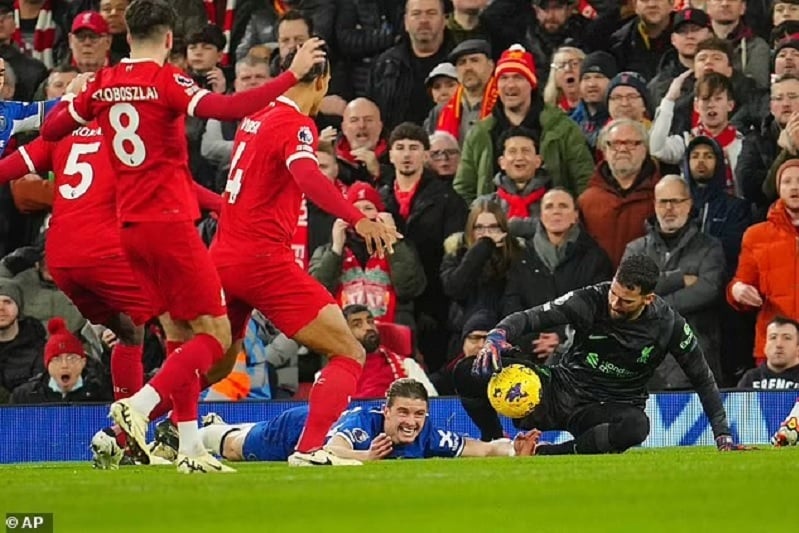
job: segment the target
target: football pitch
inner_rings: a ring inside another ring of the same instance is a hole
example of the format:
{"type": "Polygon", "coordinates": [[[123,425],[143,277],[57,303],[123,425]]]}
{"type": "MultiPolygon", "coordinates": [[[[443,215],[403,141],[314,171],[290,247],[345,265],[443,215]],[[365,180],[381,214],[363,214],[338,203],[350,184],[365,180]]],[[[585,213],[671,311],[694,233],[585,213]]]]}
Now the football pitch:
{"type": "Polygon", "coordinates": [[[635,450],[622,455],[393,461],[376,462],[359,467],[293,468],[277,463],[241,463],[235,475],[180,475],[171,467],[124,467],[117,471],[95,471],[86,463],[55,463],[0,466],[0,512],[5,513],[54,513],[54,532],[211,532],[398,531],[407,532],[478,531],[633,531],[790,531],[796,528],[797,497],[793,478],[799,465],[799,447],[722,453],[708,447],[635,450]]]}

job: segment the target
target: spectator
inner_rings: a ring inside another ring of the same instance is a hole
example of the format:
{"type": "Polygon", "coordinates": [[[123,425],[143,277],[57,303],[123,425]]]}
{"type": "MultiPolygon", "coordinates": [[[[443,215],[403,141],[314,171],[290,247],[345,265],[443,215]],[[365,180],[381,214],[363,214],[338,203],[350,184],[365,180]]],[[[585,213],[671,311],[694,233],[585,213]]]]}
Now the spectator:
{"type": "Polygon", "coordinates": [[[113,397],[109,381],[102,379],[101,364],[95,361],[90,362],[79,339],[67,330],[64,320],[56,316],[48,323],[49,338],[44,347],[44,367],[46,371],[33,377],[30,381],[16,388],[12,394],[10,404],[36,404],[110,401],[113,397]]]}
{"type": "Polygon", "coordinates": [[[353,399],[384,398],[391,384],[397,379],[411,377],[422,383],[430,395],[437,396],[438,393],[416,361],[409,357],[395,353],[381,343],[381,337],[373,314],[367,306],[356,304],[349,304],[342,309],[350,329],[356,338],[361,344],[366,352],[366,358],[353,399]]]}
{"type": "MultiPolygon", "coordinates": [[[[342,308],[354,304],[365,305],[374,317],[383,321],[414,327],[412,301],[423,293],[426,283],[425,271],[413,246],[403,239],[394,245],[394,254],[383,257],[368,253],[365,241],[360,237],[340,218],[333,223],[331,242],[315,249],[310,264],[309,272],[327,288],[342,308]]],[[[379,219],[392,226],[395,220],[387,213],[379,194],[370,184],[359,182],[349,188],[347,196],[354,206],[371,219],[379,219]]]]}
{"type": "Polygon", "coordinates": [[[277,45],[277,53],[272,54],[270,73],[271,76],[275,77],[279,75],[281,71],[281,66],[285,59],[290,53],[300,47],[303,43],[309,39],[314,32],[312,19],[300,11],[294,10],[290,10],[280,16],[275,30],[275,34],[277,45]]]}
{"type": "Polygon", "coordinates": [[[450,62],[445,62],[439,64],[430,72],[425,80],[425,86],[429,93],[431,99],[436,106],[442,105],[449,101],[455,94],[459,86],[456,69],[450,62]]]}
{"type": "Polygon", "coordinates": [[[763,363],[767,324],[778,315],[799,319],[799,300],[796,289],[799,284],[799,256],[796,252],[796,237],[799,224],[799,159],[790,159],[782,164],[776,173],[779,198],[771,207],[766,221],[752,226],[744,234],[737,273],[728,286],[727,301],[738,310],[758,310],[754,356],[757,363],[763,363]]]}
{"type": "Polygon", "coordinates": [[[532,51],[535,58],[545,65],[552,63],[555,51],[565,45],[586,49],[581,45],[589,28],[590,21],[575,9],[575,2],[571,0],[534,0],[533,5],[535,12],[535,23],[528,35],[528,39],[533,45],[532,51]]]}
{"type": "Polygon", "coordinates": [[[503,133],[498,142],[498,147],[502,148],[503,152],[499,159],[501,171],[494,177],[495,192],[478,198],[488,200],[498,204],[507,218],[510,235],[525,240],[530,238],[534,235],[540,213],[540,202],[547,190],[551,187],[550,178],[541,167],[541,158],[537,152],[535,135],[524,127],[512,127],[503,133]]]}
{"type": "Polygon", "coordinates": [[[647,86],[653,102],[660,102],[667,92],[672,80],[687,70],[693,71],[696,52],[698,44],[711,36],[711,20],[703,10],[694,8],[689,8],[681,11],[675,15],[672,28],[671,41],[673,47],[664,54],[659,64],[657,73],[647,86]]]}
{"type": "Polygon", "coordinates": [[[436,371],[445,361],[447,344],[446,325],[448,310],[448,300],[443,292],[439,274],[445,238],[464,227],[468,210],[462,199],[432,173],[424,168],[424,161],[428,158],[429,144],[428,136],[421,127],[411,123],[404,123],[393,130],[389,139],[390,158],[393,166],[393,179],[387,179],[381,190],[381,195],[388,210],[392,215],[404,237],[415,246],[423,265],[427,282],[426,290],[414,303],[419,347],[429,371],[436,371]]]}
{"type": "Polygon", "coordinates": [[[565,46],[558,49],[553,57],[550,74],[547,79],[547,83],[544,89],[543,96],[545,103],[558,107],[566,113],[571,113],[580,101],[580,88],[579,83],[582,63],[585,58],[585,53],[577,47],[565,46]]]}
{"type": "Polygon", "coordinates": [[[475,39],[490,40],[490,35],[487,28],[485,28],[480,17],[481,11],[485,9],[489,0],[452,0],[452,11],[447,17],[446,26],[452,35],[456,43],[461,43],[465,41],[475,39]]]}
{"type": "Polygon", "coordinates": [[[799,21],[799,1],[795,0],[775,0],[772,9],[772,23],[775,28],[787,21],[799,21]]]}
{"type": "MultiPolygon", "coordinates": [[[[748,133],[744,140],[739,161],[739,174],[742,180],[743,197],[757,207],[759,219],[764,219],[768,206],[777,196],[773,180],[767,183],[766,177],[769,169],[779,153],[778,140],[793,114],[799,112],[799,78],[794,74],[782,74],[772,83],[770,91],[770,113],[764,118],[760,127],[748,133]]],[[[796,47],[781,47],[776,54],[776,63],[780,63],[782,54],[789,49],[799,58],[799,41],[792,41],[796,47]]]]}
{"type": "Polygon", "coordinates": [[[432,109],[425,122],[425,126],[428,132],[442,131],[450,134],[462,143],[468,132],[476,122],[490,115],[497,98],[496,82],[493,77],[494,66],[489,43],[483,40],[467,40],[458,45],[449,55],[449,60],[456,65],[457,76],[460,86],[453,97],[432,109]]]}
{"type": "Polygon", "coordinates": [[[435,66],[444,61],[455,45],[452,35],[445,28],[445,22],[442,0],[406,0],[404,23],[409,37],[383,53],[375,61],[371,76],[369,93],[371,98],[378,106],[387,129],[391,130],[403,121],[409,121],[421,125],[433,106],[425,87],[424,81],[435,66]]]}
{"type": "MultiPolygon", "coordinates": [[[[685,318],[699,341],[708,365],[715,375],[717,382],[721,380],[719,304],[725,277],[725,263],[723,250],[719,241],[699,231],[698,225],[690,218],[692,205],[690,185],[678,175],[666,175],[655,185],[655,220],[647,224],[647,234],[627,244],[624,257],[639,254],[647,255],[658,264],[661,274],[654,291],[685,318]]],[[[690,381],[670,353],[656,370],[648,385],[649,390],[687,389],[691,387],[690,381]]]]}
{"type": "Polygon", "coordinates": [[[446,365],[437,372],[430,375],[430,380],[441,396],[457,395],[453,378],[454,369],[461,360],[468,357],[476,357],[484,345],[489,331],[496,325],[497,320],[493,313],[485,310],[479,310],[471,315],[461,331],[460,339],[460,347],[458,353],[448,361],[446,365]]]}
{"type": "Polygon", "coordinates": [[[46,100],[50,100],[60,98],[65,94],[67,86],[76,77],[79,72],[76,66],[69,65],[62,65],[53,68],[44,83],[44,95],[46,100]]]}
{"type": "Polygon", "coordinates": [[[537,78],[532,56],[517,44],[504,52],[497,64],[495,73],[500,101],[495,105],[492,115],[482,120],[471,129],[464,143],[461,162],[453,184],[454,190],[469,203],[479,196],[493,192],[494,186],[491,179],[500,169],[494,150],[497,141],[506,130],[514,126],[523,126],[530,130],[540,139],[541,157],[554,185],[564,187],[576,194],[584,189],[591,172],[593,160],[578,127],[559,109],[544,103],[537,89],[537,78]]]}
{"type": "Polygon", "coordinates": [[[92,11],[87,11],[80,14],[74,19],[69,37],[69,57],[64,61],[73,63],[81,73],[90,72],[96,72],[109,64],[109,54],[111,42],[108,25],[103,17],[99,13],[92,11]]]}
{"type": "Polygon", "coordinates": [[[108,25],[111,37],[110,54],[110,63],[113,65],[119,62],[122,58],[128,57],[130,53],[130,48],[127,42],[127,28],[124,16],[125,11],[131,0],[100,0],[99,5],[99,11],[102,16],[108,25]]]}
{"type": "Polygon", "coordinates": [[[789,38],[799,32],[799,21],[787,20],[777,26],[774,26],[769,36],[769,42],[772,50],[778,46],[780,42],[789,38]]]}
{"type": "Polygon", "coordinates": [[[16,91],[12,98],[21,101],[31,101],[38,86],[47,76],[47,67],[39,60],[22,53],[18,44],[15,40],[17,29],[15,18],[14,0],[0,0],[0,57],[6,60],[6,65],[10,65],[17,75],[16,91]]]}
{"type": "Polygon", "coordinates": [[[738,388],[764,390],[774,390],[799,389],[799,323],[795,320],[777,316],[769,322],[766,331],[765,349],[766,363],[746,372],[738,383],[738,388]]]}
{"type": "Polygon", "coordinates": [[[336,143],[336,154],[339,164],[339,178],[347,187],[358,181],[376,184],[390,168],[388,157],[388,144],[382,136],[383,126],[380,110],[375,103],[368,99],[360,97],[355,99],[348,103],[344,111],[341,128],[343,134],[336,143]]]}
{"type": "Polygon", "coordinates": [[[732,85],[728,77],[715,73],[709,73],[696,83],[694,109],[698,116],[698,124],[690,130],[668,136],[673,120],[674,104],[679,96],[682,84],[691,72],[686,71],[674,80],[659,107],[650,132],[650,151],[653,156],[663,163],[674,165],[682,160],[687,145],[694,136],[701,135],[711,137],[720,145],[724,153],[727,170],[725,185],[727,191],[742,198],[742,177],[736,170],[743,143],[743,134],[730,124],[729,118],[734,106],[732,85]]]}
{"type": "Polygon", "coordinates": [[[54,55],[54,50],[60,49],[62,41],[66,32],[64,28],[59,27],[57,21],[63,20],[65,3],[39,0],[19,0],[14,4],[14,15],[19,31],[14,38],[15,42],[24,54],[43,63],[48,70],[63,59],[54,55]]]}
{"type": "Polygon", "coordinates": [[[452,181],[454,179],[460,159],[460,148],[457,139],[448,132],[438,131],[429,136],[430,144],[430,154],[427,166],[438,175],[439,178],[451,187],[452,181]]]}
{"type": "Polygon", "coordinates": [[[729,42],[734,47],[734,54],[733,67],[754,79],[758,87],[764,89],[768,87],[770,82],[769,76],[770,54],[769,46],[764,39],[753,34],[751,29],[744,20],[747,4],[745,0],[707,0],[707,13],[710,18],[713,31],[716,36],[729,42]]]}
{"type": "Polygon", "coordinates": [[[610,36],[610,52],[615,56],[619,70],[639,73],[645,82],[652,79],[657,71],[657,67],[662,57],[671,47],[671,28],[672,6],[671,0],[638,0],[635,4],[635,16],[610,36]]]}
{"type": "Polygon", "coordinates": [[[394,2],[388,3],[377,0],[336,0],[337,10],[335,28],[336,43],[344,61],[348,63],[349,69],[348,77],[355,97],[368,97],[370,73],[373,63],[380,54],[399,42],[404,31],[403,22],[403,2],[394,2]]]}
{"type": "Polygon", "coordinates": [[[644,78],[635,72],[624,71],[619,73],[611,79],[607,91],[606,103],[611,120],[626,119],[637,121],[645,125],[647,129],[651,126],[651,119],[653,115],[651,103],[644,78]]]}
{"type": "Polygon", "coordinates": [[[610,79],[616,76],[617,72],[614,57],[603,51],[598,51],[585,56],[580,73],[580,101],[577,106],[570,114],[570,118],[580,126],[592,153],[596,153],[597,147],[597,138],[600,130],[610,119],[607,107],[607,95],[610,79]]]}
{"type": "Polygon", "coordinates": [[[204,28],[188,36],[186,40],[188,72],[199,86],[218,94],[225,94],[228,85],[225,72],[219,67],[227,40],[222,31],[217,25],[207,24],[204,28]]]}
{"type": "Polygon", "coordinates": [[[458,349],[462,331],[474,313],[483,310],[497,317],[501,311],[501,302],[507,279],[507,273],[510,266],[521,254],[523,241],[509,235],[508,222],[500,206],[496,203],[486,199],[477,199],[471,207],[464,230],[449,236],[444,242],[445,253],[441,265],[440,275],[444,292],[451,301],[448,323],[450,338],[448,353],[452,354],[458,349]]]}
{"type": "Polygon", "coordinates": [[[46,332],[39,321],[23,315],[23,301],[22,290],[15,282],[0,278],[0,404],[7,403],[14,390],[35,375],[44,370],[42,357],[46,336],[46,332]]]}
{"type": "Polygon", "coordinates": [[[646,128],[641,122],[629,119],[611,121],[600,133],[599,144],[604,160],[598,164],[586,190],[578,199],[578,204],[583,217],[586,231],[595,239],[610,258],[614,266],[618,265],[627,244],[634,239],[643,236],[645,229],[644,222],[654,214],[654,187],[661,175],[648,152],[646,128]]]}

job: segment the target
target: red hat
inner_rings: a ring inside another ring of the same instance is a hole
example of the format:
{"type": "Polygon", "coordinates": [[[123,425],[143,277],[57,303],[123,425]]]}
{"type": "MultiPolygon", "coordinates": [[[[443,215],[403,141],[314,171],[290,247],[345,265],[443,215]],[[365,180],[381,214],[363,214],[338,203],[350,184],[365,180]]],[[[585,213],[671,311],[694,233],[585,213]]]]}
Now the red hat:
{"type": "Polygon", "coordinates": [[[360,181],[356,181],[347,191],[347,199],[353,204],[358,201],[365,200],[369,201],[381,212],[385,211],[385,207],[380,195],[376,189],[368,183],[360,181]]]}
{"type": "Polygon", "coordinates": [[[48,328],[50,335],[45,347],[44,354],[45,367],[55,358],[63,354],[75,354],[86,357],[82,343],[67,329],[64,319],[60,317],[55,317],[50,320],[48,324],[48,328]]]}
{"type": "Polygon", "coordinates": [[[495,77],[499,78],[503,73],[507,72],[518,73],[528,80],[534,90],[538,85],[535,63],[532,54],[525,50],[523,46],[519,44],[513,44],[510,48],[503,52],[495,68],[495,77]]]}
{"type": "Polygon", "coordinates": [[[81,30],[86,29],[91,31],[99,35],[109,34],[109,26],[101,14],[95,11],[84,11],[75,17],[72,24],[71,31],[73,34],[81,30]]]}

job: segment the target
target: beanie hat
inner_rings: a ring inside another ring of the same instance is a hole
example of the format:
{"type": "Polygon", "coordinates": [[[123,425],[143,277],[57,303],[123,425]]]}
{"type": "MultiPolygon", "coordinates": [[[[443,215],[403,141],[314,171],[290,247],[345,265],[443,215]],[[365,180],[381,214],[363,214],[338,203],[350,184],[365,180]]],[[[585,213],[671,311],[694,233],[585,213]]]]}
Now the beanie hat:
{"type": "Polygon", "coordinates": [[[462,341],[470,334],[475,331],[489,331],[495,327],[498,322],[494,313],[484,308],[473,313],[466,321],[462,330],[462,341]]]}
{"type": "Polygon", "coordinates": [[[799,21],[789,21],[797,25],[796,31],[792,33],[781,36],[775,40],[774,57],[776,57],[783,48],[793,48],[799,51],[799,21]]]}
{"type": "Polygon", "coordinates": [[[779,191],[780,183],[782,175],[787,168],[795,167],[799,167],[799,159],[789,159],[782,163],[778,169],[776,173],[776,186],[778,193],[779,191]]]}
{"type": "Polygon", "coordinates": [[[583,60],[581,68],[581,79],[585,74],[592,73],[601,74],[611,80],[618,72],[617,64],[615,58],[607,52],[603,51],[598,51],[588,54],[583,60]]]}
{"type": "Polygon", "coordinates": [[[505,72],[521,74],[530,84],[534,90],[538,85],[536,72],[536,68],[532,54],[519,44],[515,44],[503,52],[495,68],[495,77],[498,78],[505,72]]]}
{"type": "Polygon", "coordinates": [[[347,198],[352,204],[362,200],[366,200],[374,204],[378,211],[382,212],[385,211],[385,207],[380,195],[376,189],[368,183],[360,181],[356,181],[347,191],[347,198]]]}
{"type": "Polygon", "coordinates": [[[647,88],[647,82],[639,73],[631,71],[625,71],[619,73],[610,80],[606,95],[606,105],[608,105],[610,100],[611,94],[616,87],[623,86],[628,86],[633,88],[641,95],[649,118],[653,117],[652,109],[649,92],[647,88]]]}
{"type": "Polygon", "coordinates": [[[19,314],[22,314],[23,304],[22,288],[14,281],[7,279],[3,279],[0,283],[0,296],[6,296],[16,303],[19,310],[19,314]]]}
{"type": "Polygon", "coordinates": [[[64,319],[60,317],[55,317],[50,320],[48,324],[49,338],[45,346],[44,355],[45,367],[55,358],[63,354],[76,354],[85,358],[86,356],[82,343],[67,329],[64,319]]]}

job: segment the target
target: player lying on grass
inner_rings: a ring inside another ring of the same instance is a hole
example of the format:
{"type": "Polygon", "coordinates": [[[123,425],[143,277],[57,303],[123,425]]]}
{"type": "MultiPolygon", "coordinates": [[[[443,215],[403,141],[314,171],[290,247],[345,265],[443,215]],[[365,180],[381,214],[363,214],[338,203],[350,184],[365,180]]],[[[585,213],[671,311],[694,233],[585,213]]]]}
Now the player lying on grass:
{"type": "Polygon", "coordinates": [[[535,450],[535,455],[618,453],[642,443],[649,434],[650,424],[644,409],[648,395],[646,384],[668,353],[673,355],[696,389],[713,430],[719,450],[735,449],[719,391],[696,338],[687,322],[654,292],[661,273],[653,260],[643,255],[633,255],[622,261],[612,282],[601,283],[568,293],[552,302],[506,317],[489,333],[484,347],[475,359],[466,359],[456,368],[455,382],[465,409],[481,430],[484,441],[502,434],[499,421],[487,398],[487,385],[491,374],[504,364],[519,363],[532,367],[540,377],[542,386],[540,402],[528,416],[513,421],[516,426],[523,429],[566,430],[576,438],[560,444],[539,444],[535,450]],[[513,341],[528,333],[544,331],[563,325],[571,325],[575,331],[573,341],[560,362],[552,367],[538,366],[526,360],[513,360],[507,357],[513,341]]]}
{"type": "MultiPolygon", "coordinates": [[[[428,422],[428,393],[421,383],[408,377],[394,381],[388,390],[386,404],[380,409],[357,408],[344,412],[329,432],[325,449],[336,456],[357,462],[395,458],[415,459],[433,457],[470,457],[532,455],[540,435],[538,431],[522,432],[513,440],[502,438],[487,442],[472,439],[445,429],[435,428],[428,422]]],[[[200,430],[204,445],[208,451],[230,461],[285,461],[293,452],[308,415],[308,406],[289,409],[270,421],[239,425],[211,424],[200,430]]]]}

